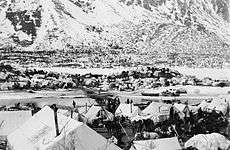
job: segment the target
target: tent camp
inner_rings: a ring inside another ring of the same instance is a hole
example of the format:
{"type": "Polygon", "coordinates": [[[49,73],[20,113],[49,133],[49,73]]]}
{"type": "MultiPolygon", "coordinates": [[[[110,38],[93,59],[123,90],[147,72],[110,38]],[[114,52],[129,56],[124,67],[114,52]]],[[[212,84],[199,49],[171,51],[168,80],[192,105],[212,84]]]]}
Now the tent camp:
{"type": "Polygon", "coordinates": [[[90,108],[86,114],[83,115],[87,118],[88,122],[91,122],[99,117],[101,117],[109,120],[113,120],[114,117],[112,113],[104,109],[100,106],[94,106],[94,105],[91,107],[90,108]]]}
{"type": "Polygon", "coordinates": [[[199,134],[191,138],[185,143],[185,147],[194,147],[200,150],[217,150],[219,149],[224,150],[228,150],[230,147],[230,141],[227,139],[222,135],[218,133],[214,133],[210,134],[199,134]]]}
{"type": "Polygon", "coordinates": [[[13,132],[7,137],[10,149],[15,150],[46,150],[50,149],[65,150],[71,149],[84,150],[121,150],[117,146],[109,142],[95,131],[90,128],[86,125],[82,123],[65,116],[59,113],[57,113],[58,126],[60,134],[57,137],[56,132],[54,117],[54,112],[50,107],[46,106],[32,117],[25,123],[13,132]]]}
{"type": "Polygon", "coordinates": [[[168,118],[169,117],[169,113],[170,111],[171,105],[163,103],[154,102],[153,101],[150,105],[145,108],[142,112],[143,116],[149,115],[147,116],[152,117],[148,119],[151,119],[157,122],[163,121],[164,120],[168,118]]]}
{"type": "Polygon", "coordinates": [[[134,106],[133,104],[127,104],[121,103],[118,107],[115,112],[115,116],[121,116],[128,117],[130,118],[135,116],[139,114],[140,114],[141,111],[138,106],[134,106]]]}
{"type": "Polygon", "coordinates": [[[8,135],[24,123],[32,117],[32,115],[31,111],[1,111],[0,114],[0,136],[5,137],[8,135]]]}
{"type": "Polygon", "coordinates": [[[175,137],[171,138],[166,138],[151,140],[135,141],[134,142],[134,143],[130,149],[131,150],[181,150],[181,147],[179,143],[177,138],[175,137]]]}

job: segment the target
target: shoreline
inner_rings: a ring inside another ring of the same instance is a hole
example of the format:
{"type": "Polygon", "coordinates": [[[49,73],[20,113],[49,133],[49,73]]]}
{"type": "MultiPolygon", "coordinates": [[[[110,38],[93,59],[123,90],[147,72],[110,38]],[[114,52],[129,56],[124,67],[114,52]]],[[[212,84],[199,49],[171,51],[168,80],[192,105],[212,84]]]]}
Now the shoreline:
{"type": "MultiPolygon", "coordinates": [[[[81,75],[90,73],[93,74],[97,74],[108,75],[113,74],[120,73],[123,71],[134,70],[141,67],[125,67],[107,68],[81,68],[63,67],[39,67],[32,67],[29,69],[37,69],[61,73],[76,74],[81,74],[81,75]]],[[[216,80],[230,80],[230,68],[222,68],[224,69],[216,68],[198,68],[180,67],[175,67],[159,66],[155,66],[158,67],[165,67],[170,69],[175,70],[181,73],[181,74],[195,76],[200,79],[202,79],[206,77],[209,77],[216,80]]]]}

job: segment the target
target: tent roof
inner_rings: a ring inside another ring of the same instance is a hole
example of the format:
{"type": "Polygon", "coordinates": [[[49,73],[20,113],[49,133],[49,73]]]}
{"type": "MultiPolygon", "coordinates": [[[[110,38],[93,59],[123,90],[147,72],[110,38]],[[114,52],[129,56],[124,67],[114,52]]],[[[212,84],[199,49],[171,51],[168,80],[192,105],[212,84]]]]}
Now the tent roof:
{"type": "Polygon", "coordinates": [[[210,102],[206,108],[208,109],[220,111],[224,114],[226,114],[227,110],[228,104],[226,100],[222,98],[215,98],[217,99],[213,99],[211,102],[211,104],[210,102]]]}
{"type": "Polygon", "coordinates": [[[135,121],[142,120],[152,119],[154,117],[151,115],[137,115],[133,117],[132,116],[131,121],[135,121]]]}
{"type": "Polygon", "coordinates": [[[0,136],[6,136],[8,135],[24,123],[30,118],[32,117],[32,115],[31,111],[1,111],[0,114],[0,136]]]}
{"type": "MultiPolygon", "coordinates": [[[[73,112],[72,117],[72,119],[77,120],[77,121],[82,120],[79,122],[83,122],[86,123],[86,119],[87,120],[83,115],[79,113],[73,112]]],[[[58,109],[58,113],[60,113],[68,117],[71,117],[71,111],[70,110],[58,109]]]]}
{"type": "Polygon", "coordinates": [[[151,114],[155,115],[160,114],[169,115],[169,113],[171,106],[170,104],[160,103],[156,102],[152,102],[150,105],[145,108],[142,112],[144,114],[151,114]]]}
{"type": "Polygon", "coordinates": [[[116,116],[119,116],[132,117],[136,116],[140,111],[139,107],[137,106],[132,105],[134,104],[129,104],[121,103],[116,110],[115,113],[116,116]]]}
{"type": "Polygon", "coordinates": [[[8,136],[8,141],[11,149],[16,150],[31,150],[40,149],[44,150],[49,149],[63,149],[74,148],[78,150],[91,150],[93,146],[96,149],[119,150],[119,148],[113,144],[108,144],[106,139],[84,124],[63,115],[57,112],[59,130],[61,134],[58,136],[56,136],[54,118],[54,112],[50,107],[46,106],[32,117],[25,123],[8,136]]]}
{"type": "Polygon", "coordinates": [[[218,133],[213,133],[211,134],[199,134],[191,138],[185,143],[185,147],[191,147],[189,146],[196,147],[198,149],[205,150],[216,149],[221,148],[219,149],[227,150],[230,146],[230,141],[228,140],[222,135],[218,133]]]}
{"type": "Polygon", "coordinates": [[[210,103],[209,103],[205,100],[204,100],[197,106],[203,110],[207,107],[210,103]]]}
{"type": "Polygon", "coordinates": [[[144,150],[142,149],[149,150],[181,150],[181,147],[178,141],[177,137],[172,137],[174,138],[166,138],[151,140],[135,141],[134,142],[134,146],[132,146],[130,150],[144,150]]]}
{"type": "MultiPolygon", "coordinates": [[[[183,112],[186,107],[186,105],[185,104],[181,104],[175,103],[174,106],[179,112],[183,112]]],[[[199,107],[195,106],[188,105],[188,107],[189,111],[196,112],[198,111],[199,107]]]]}
{"type": "Polygon", "coordinates": [[[102,108],[99,106],[94,106],[94,105],[91,107],[90,108],[86,114],[84,116],[89,119],[95,119],[95,118],[97,114],[102,108]]]}
{"type": "MultiPolygon", "coordinates": [[[[89,120],[91,121],[92,120],[98,118],[96,117],[99,111],[103,110],[101,106],[95,106],[93,105],[84,116],[89,120]]],[[[113,118],[113,114],[110,112],[104,109],[104,110],[106,114],[106,118],[110,119],[111,121],[113,118]]]]}

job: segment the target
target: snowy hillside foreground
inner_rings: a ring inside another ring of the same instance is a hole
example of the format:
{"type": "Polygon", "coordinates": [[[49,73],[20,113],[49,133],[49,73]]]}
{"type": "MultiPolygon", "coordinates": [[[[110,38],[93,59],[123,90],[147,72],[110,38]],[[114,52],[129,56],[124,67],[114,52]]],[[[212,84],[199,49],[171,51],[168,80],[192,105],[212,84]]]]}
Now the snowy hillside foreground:
{"type": "Polygon", "coordinates": [[[82,47],[86,47],[96,52],[100,50],[105,51],[112,49],[119,49],[123,52],[130,54],[140,55],[147,55],[152,58],[159,57],[168,57],[173,62],[176,55],[181,55],[181,60],[175,61],[182,64],[185,58],[194,63],[202,61],[198,63],[211,63],[206,61],[206,57],[213,57],[215,61],[220,62],[220,59],[228,60],[230,55],[229,49],[230,39],[230,32],[229,13],[230,11],[229,0],[26,0],[0,0],[0,47],[4,48],[8,46],[22,50],[63,50],[74,49],[80,51],[82,47]]]}

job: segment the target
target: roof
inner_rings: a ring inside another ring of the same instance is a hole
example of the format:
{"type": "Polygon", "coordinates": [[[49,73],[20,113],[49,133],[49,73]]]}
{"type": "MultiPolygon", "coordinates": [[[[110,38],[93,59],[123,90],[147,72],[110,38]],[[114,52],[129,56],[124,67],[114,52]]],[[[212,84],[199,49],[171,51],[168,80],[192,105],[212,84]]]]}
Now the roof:
{"type": "Polygon", "coordinates": [[[219,111],[223,113],[224,114],[228,113],[227,112],[228,103],[225,99],[221,98],[216,98],[212,100],[211,103],[210,102],[206,108],[207,108],[207,109],[219,111]]]}
{"type": "Polygon", "coordinates": [[[140,111],[139,107],[137,106],[132,105],[134,104],[127,104],[121,103],[116,110],[115,113],[116,116],[132,117],[136,116],[140,111]]]}
{"type": "Polygon", "coordinates": [[[196,135],[191,138],[185,143],[185,147],[194,147],[200,150],[217,150],[219,148],[223,150],[225,150],[229,149],[230,145],[230,141],[227,139],[222,135],[218,133],[214,133],[210,134],[200,134],[196,135]]]}
{"type": "Polygon", "coordinates": [[[67,149],[88,150],[92,150],[92,146],[94,149],[117,150],[121,149],[113,144],[109,143],[106,139],[90,128],[86,125],[82,123],[65,116],[57,112],[58,119],[58,123],[60,134],[59,136],[56,136],[53,110],[50,107],[46,106],[37,113],[26,122],[7,137],[9,145],[12,150],[35,150],[39,149],[43,150],[52,149],[58,149],[62,150],[67,149]]]}
{"type": "Polygon", "coordinates": [[[170,111],[171,105],[163,103],[153,102],[143,110],[141,114],[134,117],[133,117],[131,121],[138,120],[143,120],[150,119],[154,121],[155,122],[160,122],[168,118],[169,117],[169,113],[170,111]]]}
{"type": "Polygon", "coordinates": [[[95,106],[93,105],[84,116],[90,120],[94,119],[98,118],[96,117],[98,112],[102,109],[100,106],[95,106]]]}
{"type": "Polygon", "coordinates": [[[131,121],[145,120],[150,119],[151,119],[157,122],[159,119],[151,115],[137,115],[133,117],[132,116],[131,121]],[[157,119],[158,119],[158,120],[157,121],[157,119]]]}
{"type": "Polygon", "coordinates": [[[205,110],[205,108],[211,103],[209,103],[205,100],[204,100],[197,106],[200,108],[202,109],[200,110],[205,110]]]}
{"type": "MultiPolygon", "coordinates": [[[[72,115],[72,119],[76,120],[80,122],[86,123],[87,122],[87,118],[85,118],[82,114],[75,112],[73,112],[72,115]]],[[[71,111],[69,110],[62,109],[58,109],[58,113],[60,113],[66,116],[67,117],[71,117],[71,111]]]]}
{"type": "MultiPolygon", "coordinates": [[[[99,111],[103,110],[101,106],[95,106],[93,105],[84,116],[90,121],[95,120],[93,119],[97,119],[97,115],[99,111]]],[[[105,113],[106,117],[106,118],[111,119],[113,119],[113,114],[108,111],[104,109],[104,110],[106,114],[105,113]]]]}
{"type": "MultiPolygon", "coordinates": [[[[80,113],[80,114],[85,114],[87,112],[87,110],[89,110],[90,107],[89,106],[88,104],[87,107],[86,106],[79,106],[77,108],[75,108],[76,109],[76,112],[80,113]],[[86,110],[86,109],[88,109],[86,110]]],[[[67,110],[67,109],[58,109],[58,112],[60,112],[60,113],[65,115],[67,112],[69,112],[70,110],[67,110]]]]}
{"type": "Polygon", "coordinates": [[[32,117],[32,115],[31,111],[0,111],[0,136],[6,136],[8,135],[24,123],[30,118],[32,117]]]}
{"type": "MultiPolygon", "coordinates": [[[[180,104],[176,103],[174,104],[174,108],[175,108],[180,112],[184,112],[186,107],[186,105],[185,104],[181,104],[180,102],[180,104]]],[[[199,107],[197,106],[188,105],[188,110],[194,112],[194,113],[198,111],[199,107]]]]}
{"type": "Polygon", "coordinates": [[[175,103],[174,106],[178,111],[183,112],[186,106],[185,104],[181,104],[175,103]]]}
{"type": "Polygon", "coordinates": [[[160,103],[156,102],[152,102],[150,105],[145,108],[142,112],[144,114],[151,114],[155,115],[156,114],[160,114],[169,115],[169,113],[171,106],[170,104],[160,103]]]}
{"type": "Polygon", "coordinates": [[[135,141],[134,142],[134,146],[132,146],[130,150],[181,150],[181,147],[178,141],[177,137],[172,137],[174,138],[166,138],[151,140],[135,141]]]}

